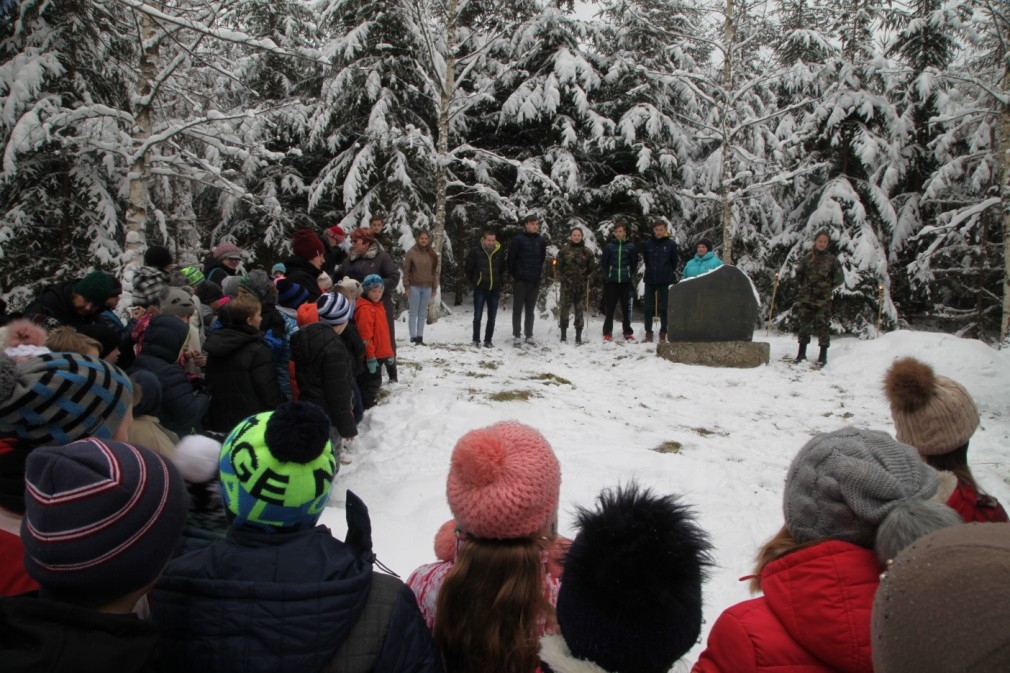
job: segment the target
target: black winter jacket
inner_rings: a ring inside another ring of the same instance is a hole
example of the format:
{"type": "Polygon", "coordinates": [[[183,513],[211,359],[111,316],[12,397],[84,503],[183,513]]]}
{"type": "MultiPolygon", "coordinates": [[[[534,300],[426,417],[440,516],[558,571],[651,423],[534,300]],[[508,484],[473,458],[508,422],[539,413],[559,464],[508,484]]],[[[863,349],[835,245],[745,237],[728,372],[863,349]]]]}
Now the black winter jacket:
{"type": "Polygon", "coordinates": [[[204,345],[207,356],[205,378],[210,394],[210,402],[205,424],[207,430],[228,433],[245,418],[264,411],[271,411],[287,400],[279,384],[270,349],[257,330],[248,324],[220,328],[208,337],[204,345]]]}
{"type": "Polygon", "coordinates": [[[285,277],[289,280],[299,285],[310,294],[306,302],[315,302],[321,294],[318,280],[322,271],[307,261],[299,257],[293,257],[284,261],[286,269],[285,277]]]}
{"type": "MultiPolygon", "coordinates": [[[[342,646],[353,645],[358,656],[373,660],[375,673],[440,673],[442,669],[437,652],[410,589],[401,583],[386,620],[369,621],[369,596],[376,579],[372,573],[370,537],[366,549],[350,543],[357,536],[349,520],[348,544],[335,539],[324,525],[294,533],[252,533],[232,530],[225,539],[171,561],[153,592],[151,603],[154,620],[163,628],[175,670],[203,670],[221,673],[315,673],[334,669],[342,646]],[[351,634],[363,614],[365,621],[351,634]]],[[[348,520],[361,501],[348,492],[348,520]]]]}
{"type": "Polygon", "coordinates": [[[515,279],[535,283],[540,281],[546,258],[546,242],[539,233],[531,233],[524,231],[512,238],[508,252],[507,263],[509,272],[515,279]]]}
{"type": "Polygon", "coordinates": [[[607,283],[628,283],[633,282],[634,273],[637,269],[638,258],[635,246],[627,240],[619,241],[614,239],[604,247],[601,260],[601,268],[607,283]]]}
{"type": "MultiPolygon", "coordinates": [[[[73,294],[73,287],[79,280],[73,280],[45,287],[37,298],[26,307],[23,312],[25,316],[50,330],[60,326],[67,326],[75,328],[94,323],[97,319],[98,313],[87,316],[82,316],[74,310],[72,298],[73,294]]],[[[100,311],[105,308],[99,307],[100,311]]]]}
{"type": "Polygon", "coordinates": [[[480,243],[471,249],[465,261],[465,275],[475,289],[494,291],[500,290],[503,282],[506,263],[506,254],[500,243],[496,241],[493,251],[487,252],[480,243]]]}
{"type": "Polygon", "coordinates": [[[342,438],[350,438],[358,435],[353,416],[353,396],[352,379],[354,370],[350,355],[343,341],[328,324],[314,323],[302,328],[291,337],[291,352],[301,401],[313,402],[323,408],[329,417],[331,424],[342,438]]]}
{"type": "Polygon", "coordinates": [[[105,614],[95,610],[38,597],[34,593],[0,599],[0,668],[7,673],[24,673],[73,671],[77,673],[154,673],[166,669],[159,654],[159,629],[151,623],[142,621],[134,615],[105,614]]]}
{"type": "Polygon", "coordinates": [[[351,319],[340,336],[350,356],[352,367],[352,377],[355,379],[365,371],[365,363],[367,351],[366,346],[360,335],[353,319],[351,319]]]}
{"type": "Polygon", "coordinates": [[[136,357],[132,370],[144,369],[154,374],[162,383],[162,402],[158,415],[161,424],[181,437],[199,431],[209,403],[208,395],[195,392],[186,372],[177,363],[188,336],[190,326],[174,316],[158,314],[152,317],[144,336],[142,352],[136,357]]]}
{"type": "Polygon", "coordinates": [[[643,255],[645,266],[643,282],[650,285],[669,285],[676,282],[676,273],[679,261],[677,244],[669,237],[657,238],[652,236],[643,245],[643,255]]]}

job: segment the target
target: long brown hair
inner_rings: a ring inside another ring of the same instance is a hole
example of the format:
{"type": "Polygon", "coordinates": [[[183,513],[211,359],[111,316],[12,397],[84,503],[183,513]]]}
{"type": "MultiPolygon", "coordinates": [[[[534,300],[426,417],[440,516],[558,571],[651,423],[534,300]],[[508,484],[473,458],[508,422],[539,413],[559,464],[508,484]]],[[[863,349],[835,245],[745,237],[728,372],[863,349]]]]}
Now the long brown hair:
{"type": "Polygon", "coordinates": [[[555,622],[554,609],[545,595],[540,543],[532,539],[494,540],[472,538],[464,541],[458,551],[453,569],[447,575],[438,596],[433,635],[444,659],[446,673],[531,673],[539,666],[538,646],[541,624],[553,629],[555,622]]]}
{"type": "Polygon", "coordinates": [[[932,467],[937,470],[952,472],[959,480],[966,481],[980,493],[984,493],[979,488],[968,466],[967,457],[968,443],[965,444],[945,454],[923,456],[924,460],[932,467]]]}
{"type": "Polygon", "coordinates": [[[810,547],[822,541],[820,540],[803,543],[797,542],[792,536],[784,524],[781,529],[759,549],[756,558],[756,563],[753,576],[751,577],[749,587],[752,593],[761,592],[761,574],[768,564],[791,553],[810,547]]]}

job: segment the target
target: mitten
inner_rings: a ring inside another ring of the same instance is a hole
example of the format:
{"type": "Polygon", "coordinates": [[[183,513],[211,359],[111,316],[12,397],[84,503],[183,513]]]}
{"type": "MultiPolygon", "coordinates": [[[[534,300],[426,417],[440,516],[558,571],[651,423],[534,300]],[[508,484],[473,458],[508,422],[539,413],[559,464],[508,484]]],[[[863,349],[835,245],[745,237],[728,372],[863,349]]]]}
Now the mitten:
{"type": "Polygon", "coordinates": [[[369,373],[374,375],[377,371],[378,367],[378,363],[375,357],[371,357],[367,359],[366,364],[369,373]]]}

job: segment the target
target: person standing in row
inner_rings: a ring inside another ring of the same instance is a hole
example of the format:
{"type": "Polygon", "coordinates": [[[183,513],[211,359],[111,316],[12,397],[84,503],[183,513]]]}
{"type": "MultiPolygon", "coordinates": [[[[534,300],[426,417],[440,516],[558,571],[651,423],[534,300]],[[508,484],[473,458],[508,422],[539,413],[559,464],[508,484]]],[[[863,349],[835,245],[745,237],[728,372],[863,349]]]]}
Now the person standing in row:
{"type": "Polygon", "coordinates": [[[514,346],[521,347],[523,333],[526,345],[534,345],[533,332],[536,305],[543,268],[546,258],[546,244],[539,232],[539,220],[536,214],[530,213],[524,219],[524,231],[513,238],[510,244],[506,263],[513,280],[513,314],[512,314],[514,346]],[[525,327],[523,330],[523,317],[525,313],[525,327]]]}
{"type": "Polygon", "coordinates": [[[403,278],[404,290],[408,298],[408,327],[411,343],[424,346],[423,335],[429,302],[438,289],[438,254],[430,247],[431,236],[427,230],[419,232],[415,245],[406,254],[404,259],[403,278]]]}
{"type": "MultiPolygon", "coordinates": [[[[348,276],[363,282],[366,277],[373,274],[380,276],[383,282],[384,289],[382,300],[385,311],[390,344],[394,357],[396,352],[393,296],[400,279],[400,274],[392,257],[377,241],[373,228],[360,228],[351,233],[351,250],[348,259],[338,272],[339,277],[348,276]]],[[[397,372],[394,358],[390,358],[392,363],[387,362],[386,369],[391,382],[397,382],[397,372]]],[[[380,225],[382,220],[378,218],[380,225]]]]}
{"type": "Polygon", "coordinates": [[[633,278],[638,262],[637,252],[634,245],[627,240],[627,225],[618,222],[613,229],[614,240],[608,243],[604,249],[601,261],[601,266],[604,277],[604,316],[603,335],[604,341],[612,341],[613,321],[617,304],[621,305],[623,334],[626,341],[634,341],[634,332],[631,322],[631,311],[633,299],[633,278]]]}
{"type": "Polygon", "coordinates": [[[491,348],[500,294],[501,284],[504,280],[505,262],[505,254],[500,243],[496,241],[496,234],[490,230],[485,230],[479,243],[472,248],[465,261],[465,274],[474,287],[474,311],[472,341],[475,346],[480,346],[481,325],[485,304],[488,314],[483,343],[485,347],[491,348]]]}
{"type": "Polygon", "coordinates": [[[644,321],[645,333],[644,342],[649,343],[653,342],[653,318],[658,313],[660,326],[659,343],[665,343],[668,329],[668,308],[669,286],[675,283],[679,259],[677,246],[670,236],[666,222],[658,220],[653,224],[652,235],[643,246],[645,295],[644,300],[644,321]]]}
{"type": "Polygon", "coordinates": [[[560,316],[561,342],[566,342],[570,308],[574,305],[575,344],[582,344],[582,333],[584,325],[584,313],[588,299],[588,284],[594,269],[595,258],[592,252],[585,246],[583,230],[576,226],[571,229],[569,243],[558,253],[557,270],[560,281],[560,316]]]}
{"type": "Polygon", "coordinates": [[[812,250],[802,258],[796,272],[796,277],[799,289],[796,307],[798,322],[798,335],[799,349],[795,361],[800,362],[806,360],[806,348],[811,339],[811,335],[817,335],[820,350],[817,362],[821,367],[827,363],[827,353],[830,343],[830,329],[831,313],[834,289],[844,282],[844,275],[841,265],[836,256],[828,251],[830,240],[827,231],[821,231],[816,234],[812,250]]]}
{"type": "Polygon", "coordinates": [[[712,241],[706,238],[700,238],[696,245],[696,255],[690,259],[686,263],[681,277],[685,279],[694,277],[715,269],[723,265],[722,260],[717,257],[715,253],[712,241]]]}

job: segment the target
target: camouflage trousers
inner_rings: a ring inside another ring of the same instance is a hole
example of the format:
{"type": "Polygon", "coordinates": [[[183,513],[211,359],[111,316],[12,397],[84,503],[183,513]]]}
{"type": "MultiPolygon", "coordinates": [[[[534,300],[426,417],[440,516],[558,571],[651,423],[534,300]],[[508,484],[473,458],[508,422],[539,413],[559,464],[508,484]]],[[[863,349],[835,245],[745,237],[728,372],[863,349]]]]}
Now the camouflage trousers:
{"type": "Polygon", "coordinates": [[[574,306],[574,326],[577,330],[581,330],[584,325],[584,314],[586,302],[586,285],[562,284],[560,291],[560,327],[565,330],[568,326],[570,309],[574,306]]]}
{"type": "Polygon", "coordinates": [[[798,343],[807,345],[811,340],[811,336],[817,336],[819,346],[828,347],[830,342],[831,304],[824,305],[801,303],[796,304],[798,323],[798,343]]]}

